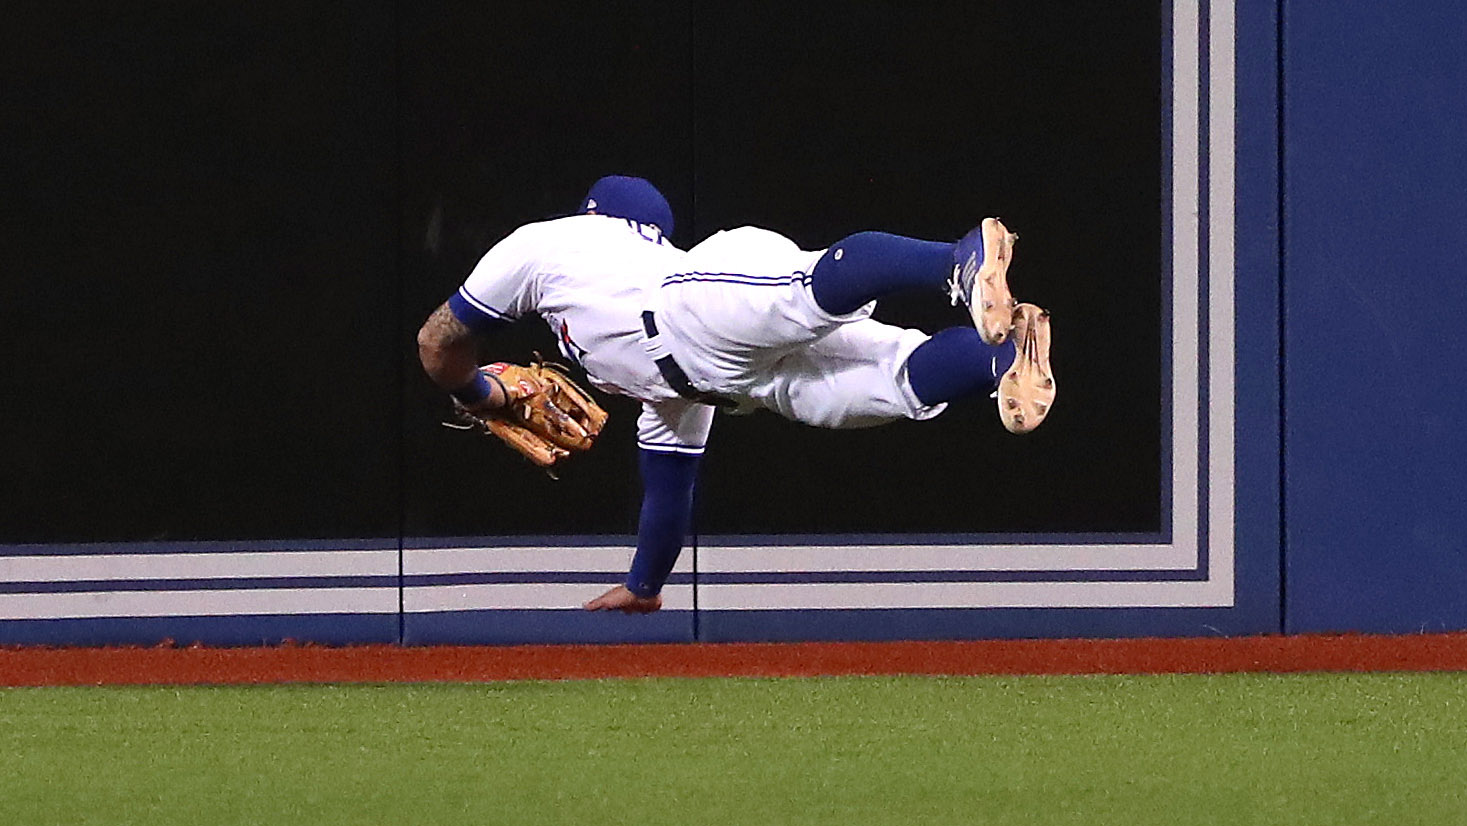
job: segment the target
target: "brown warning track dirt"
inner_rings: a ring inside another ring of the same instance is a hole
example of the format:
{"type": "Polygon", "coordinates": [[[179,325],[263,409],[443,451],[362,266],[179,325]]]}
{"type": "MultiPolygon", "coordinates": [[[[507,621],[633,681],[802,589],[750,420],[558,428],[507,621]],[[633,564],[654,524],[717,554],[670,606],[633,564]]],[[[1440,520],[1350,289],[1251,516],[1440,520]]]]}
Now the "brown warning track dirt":
{"type": "Polygon", "coordinates": [[[581,646],[431,647],[363,646],[351,647],[287,646],[263,648],[0,648],[0,686],[136,684],[239,684],[301,682],[393,682],[619,678],[661,676],[803,676],[869,674],[1060,674],[1467,670],[1467,633],[1400,636],[1268,636],[1222,639],[1032,640],[1008,641],[581,646]]]}

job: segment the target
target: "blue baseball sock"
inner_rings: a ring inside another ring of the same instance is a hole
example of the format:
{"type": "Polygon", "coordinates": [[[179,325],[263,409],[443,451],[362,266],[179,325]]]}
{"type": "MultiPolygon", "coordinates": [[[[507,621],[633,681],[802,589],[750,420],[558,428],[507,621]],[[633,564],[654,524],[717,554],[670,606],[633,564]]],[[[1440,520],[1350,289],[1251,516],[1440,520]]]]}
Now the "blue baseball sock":
{"type": "Polygon", "coordinates": [[[941,331],[913,351],[907,362],[908,377],[913,390],[924,405],[933,405],[980,393],[988,393],[997,387],[998,378],[1006,372],[1015,359],[1015,346],[1012,339],[996,346],[985,344],[973,327],[953,327],[941,331]]]}
{"type": "Polygon", "coordinates": [[[901,290],[915,288],[943,288],[952,272],[954,244],[921,240],[882,232],[867,231],[851,235],[832,245],[816,264],[812,272],[812,291],[818,306],[834,315],[846,315],[882,296],[901,290]]]}

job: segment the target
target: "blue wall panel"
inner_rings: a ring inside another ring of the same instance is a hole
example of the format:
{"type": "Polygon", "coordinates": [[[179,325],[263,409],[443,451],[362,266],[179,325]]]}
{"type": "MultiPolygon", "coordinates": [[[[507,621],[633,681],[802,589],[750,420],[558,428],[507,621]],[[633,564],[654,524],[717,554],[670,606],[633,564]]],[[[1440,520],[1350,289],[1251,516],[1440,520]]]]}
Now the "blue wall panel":
{"type": "Polygon", "coordinates": [[[404,616],[403,643],[411,645],[604,644],[693,642],[695,622],[692,610],[664,610],[655,614],[631,616],[618,613],[592,613],[572,608],[561,610],[499,610],[410,613],[404,616]]]}
{"type": "Polygon", "coordinates": [[[79,618],[0,621],[0,645],[101,646],[152,646],[169,641],[180,646],[199,644],[218,647],[276,645],[288,642],[345,645],[396,643],[399,636],[399,617],[395,614],[295,614],[291,615],[258,615],[79,618]]]}
{"type": "Polygon", "coordinates": [[[1341,630],[1400,632],[1467,628],[1467,435],[1462,408],[1467,382],[1467,340],[1461,333],[1467,291],[1467,5],[1437,0],[1400,5],[1351,0],[1328,3],[1284,3],[1285,388],[1287,629],[1293,632],[1341,630]]]}
{"type": "Polygon", "coordinates": [[[1265,612],[1253,612],[1245,605],[1230,609],[1215,608],[911,609],[795,611],[700,611],[700,641],[714,642],[877,641],[1000,639],[1195,637],[1226,637],[1273,633],[1278,610],[1275,603],[1265,612]]]}
{"type": "Polygon", "coordinates": [[[1275,633],[1282,630],[1280,514],[1279,307],[1280,262],[1279,257],[1278,163],[1279,135],[1277,3],[1272,0],[1246,0],[1237,4],[1236,129],[1236,367],[1235,371],[1236,497],[1235,531],[1237,548],[1238,608],[1253,633],[1275,633]]]}

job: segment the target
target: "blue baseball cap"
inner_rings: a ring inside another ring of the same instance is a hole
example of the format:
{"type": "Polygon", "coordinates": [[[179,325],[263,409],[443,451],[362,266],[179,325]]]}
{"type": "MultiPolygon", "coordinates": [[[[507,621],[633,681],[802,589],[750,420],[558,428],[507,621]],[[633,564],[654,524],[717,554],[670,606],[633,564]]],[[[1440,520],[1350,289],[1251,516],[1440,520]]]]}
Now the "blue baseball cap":
{"type": "Polygon", "coordinates": [[[580,205],[578,212],[584,214],[593,211],[597,214],[630,219],[640,223],[656,225],[664,237],[671,236],[674,226],[672,210],[663,194],[647,180],[639,177],[613,175],[604,177],[594,183],[580,205]]]}

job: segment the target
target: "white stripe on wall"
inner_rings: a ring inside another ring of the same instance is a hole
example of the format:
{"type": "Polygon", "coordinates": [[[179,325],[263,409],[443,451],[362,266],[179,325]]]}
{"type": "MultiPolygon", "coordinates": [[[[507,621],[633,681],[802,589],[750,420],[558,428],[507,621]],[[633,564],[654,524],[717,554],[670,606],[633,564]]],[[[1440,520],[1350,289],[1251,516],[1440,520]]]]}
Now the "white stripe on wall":
{"type": "Polygon", "coordinates": [[[703,547],[699,553],[699,570],[706,573],[801,572],[858,571],[862,572],[1021,571],[1061,571],[1174,570],[1196,568],[1195,541],[1170,545],[1033,546],[1019,545],[947,546],[813,546],[703,547]]]}
{"type": "MultiPolygon", "coordinates": [[[[541,583],[414,587],[404,589],[404,609],[409,613],[453,611],[551,609],[580,610],[583,603],[592,599],[619,583],[620,579],[613,579],[604,584],[582,583],[541,583]]],[[[691,610],[693,606],[693,588],[688,585],[670,585],[663,589],[664,610],[691,610]]]]}
{"type": "Polygon", "coordinates": [[[705,585],[698,588],[700,610],[749,610],[794,609],[798,610],[950,608],[1105,608],[1214,606],[1231,601],[1231,587],[1223,588],[1216,580],[1204,582],[968,583],[874,583],[705,585]]]}
{"type": "Polygon", "coordinates": [[[1236,164],[1236,7],[1234,2],[1210,3],[1210,82],[1209,253],[1209,333],[1210,377],[1209,400],[1209,487],[1210,577],[1228,593],[1226,604],[1234,604],[1235,568],[1235,416],[1236,304],[1235,300],[1236,164]]]}
{"type": "Polygon", "coordinates": [[[85,618],[324,614],[356,613],[395,614],[400,606],[398,588],[270,589],[242,589],[238,590],[99,592],[0,595],[0,619],[62,619],[85,618]]]}
{"type": "MultiPolygon", "coordinates": [[[[698,568],[705,573],[812,572],[988,571],[1181,570],[1196,567],[1195,540],[1168,545],[971,545],[730,546],[704,545],[698,549],[698,568]]],[[[531,573],[549,571],[626,573],[635,549],[628,547],[501,547],[483,548],[407,549],[403,572],[408,575],[440,575],[473,572],[531,573]]],[[[674,572],[691,573],[693,554],[689,550],[680,557],[674,572]]]]}
{"type": "Polygon", "coordinates": [[[65,582],[95,580],[198,579],[272,577],[394,576],[398,573],[397,552],[394,548],[377,550],[248,552],[234,553],[184,553],[65,555],[0,557],[0,582],[65,582]]]}
{"type": "MultiPolygon", "coordinates": [[[[598,547],[471,547],[418,549],[408,548],[404,555],[404,572],[407,576],[452,574],[470,572],[510,573],[563,572],[602,572],[625,576],[634,553],[634,547],[627,545],[598,547]]],[[[674,572],[687,573],[692,571],[692,554],[686,551],[679,559],[674,572]]]]}

